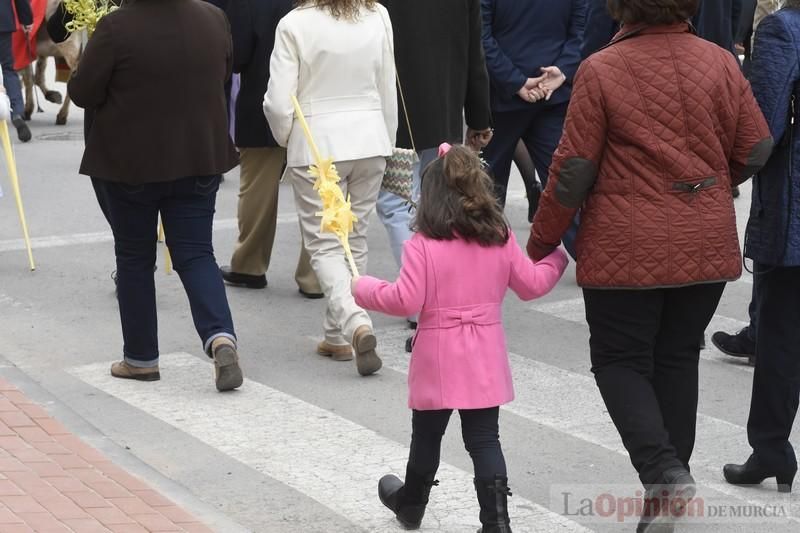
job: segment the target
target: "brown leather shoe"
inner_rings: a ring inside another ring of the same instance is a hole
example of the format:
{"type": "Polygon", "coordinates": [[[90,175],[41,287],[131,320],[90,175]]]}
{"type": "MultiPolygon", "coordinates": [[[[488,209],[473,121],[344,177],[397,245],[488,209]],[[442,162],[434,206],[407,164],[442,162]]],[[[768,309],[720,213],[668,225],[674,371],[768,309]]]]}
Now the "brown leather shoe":
{"type": "Polygon", "coordinates": [[[129,379],[141,381],[156,381],[160,380],[160,374],[158,366],[145,368],[135,367],[123,360],[112,364],[111,369],[111,376],[122,379],[129,379]]]}
{"type": "Polygon", "coordinates": [[[326,341],[321,341],[317,347],[317,353],[322,356],[330,357],[335,361],[351,361],[353,358],[353,351],[351,345],[346,345],[340,346],[331,344],[326,341]]]}
{"type": "Polygon", "coordinates": [[[366,376],[376,373],[382,366],[382,362],[376,352],[377,340],[372,330],[369,326],[364,325],[359,327],[354,334],[352,344],[356,353],[356,362],[359,375],[366,376]]]}
{"type": "Polygon", "coordinates": [[[221,392],[233,390],[239,387],[243,384],[243,375],[239,363],[238,353],[232,344],[222,343],[214,349],[213,355],[215,370],[215,383],[217,390],[221,392]]]}

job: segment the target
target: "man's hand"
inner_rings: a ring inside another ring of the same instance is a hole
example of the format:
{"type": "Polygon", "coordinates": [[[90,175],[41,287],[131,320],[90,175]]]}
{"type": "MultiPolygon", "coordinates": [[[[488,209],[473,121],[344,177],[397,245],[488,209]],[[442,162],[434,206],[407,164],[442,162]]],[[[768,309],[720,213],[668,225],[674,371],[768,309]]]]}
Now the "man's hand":
{"type": "Polygon", "coordinates": [[[525,101],[530,103],[534,103],[540,100],[546,96],[545,91],[540,88],[541,84],[546,81],[547,75],[543,75],[535,78],[528,78],[525,84],[517,93],[520,98],[525,101]]]}
{"type": "Polygon", "coordinates": [[[479,152],[489,144],[493,136],[493,130],[489,128],[482,130],[474,130],[468,127],[466,135],[465,144],[474,151],[479,152]]]}
{"type": "Polygon", "coordinates": [[[24,33],[28,34],[32,32],[33,30],[33,25],[31,24],[29,25],[23,25],[23,29],[24,33]]]}
{"type": "Polygon", "coordinates": [[[540,78],[544,79],[539,83],[538,88],[544,94],[543,98],[549,101],[554,92],[560,88],[566,81],[566,76],[562,73],[558,67],[554,66],[542,67],[541,70],[544,74],[540,78]]]}

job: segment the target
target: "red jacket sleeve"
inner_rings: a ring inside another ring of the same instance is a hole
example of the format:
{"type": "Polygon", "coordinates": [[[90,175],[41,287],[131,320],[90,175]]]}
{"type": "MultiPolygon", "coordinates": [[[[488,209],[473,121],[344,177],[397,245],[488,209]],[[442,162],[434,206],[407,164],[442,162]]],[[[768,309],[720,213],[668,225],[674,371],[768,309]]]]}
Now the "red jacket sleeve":
{"type": "Polygon", "coordinates": [[[555,249],[588,195],[596,180],[599,164],[603,156],[608,126],[600,81],[590,59],[583,63],[577,73],[564,127],[564,132],[551,164],[549,178],[533,223],[527,249],[529,256],[535,260],[543,259],[555,249]]]}

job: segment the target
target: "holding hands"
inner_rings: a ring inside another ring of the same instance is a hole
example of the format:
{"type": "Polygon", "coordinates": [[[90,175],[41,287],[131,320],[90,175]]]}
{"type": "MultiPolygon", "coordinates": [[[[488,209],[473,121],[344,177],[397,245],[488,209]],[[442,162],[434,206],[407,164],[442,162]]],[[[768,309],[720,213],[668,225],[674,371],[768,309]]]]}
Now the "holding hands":
{"type": "Polygon", "coordinates": [[[553,66],[541,68],[542,75],[535,78],[528,78],[524,86],[517,93],[520,98],[529,103],[534,103],[544,99],[549,100],[555,91],[559,89],[566,81],[566,77],[557,66],[553,66]]]}

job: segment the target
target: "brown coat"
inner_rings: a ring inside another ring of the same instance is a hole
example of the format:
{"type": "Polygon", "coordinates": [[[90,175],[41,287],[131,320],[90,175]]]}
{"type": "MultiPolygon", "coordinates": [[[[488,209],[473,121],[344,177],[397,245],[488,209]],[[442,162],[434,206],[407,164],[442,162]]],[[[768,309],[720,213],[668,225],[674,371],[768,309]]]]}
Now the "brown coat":
{"type": "Polygon", "coordinates": [[[96,111],[80,170],[82,174],[106,180],[131,184],[172,181],[184,177],[222,174],[237,165],[237,155],[228,134],[228,122],[224,86],[231,73],[232,63],[231,38],[224,12],[200,0],[137,0],[106,16],[98,25],[84,53],[78,69],[68,85],[69,94],[76,104],[96,111]]]}
{"type": "Polygon", "coordinates": [[[585,60],[577,75],[563,135],[551,165],[549,181],[534,222],[528,249],[532,258],[544,257],[560,240],[578,209],[582,209],[577,244],[577,275],[580,286],[596,288],[636,288],[667,287],[737,279],[741,273],[741,261],[731,189],[760,170],[771,153],[772,139],[764,118],[732,54],[691,34],[687,23],[670,26],[629,28],[611,46],[585,60]]]}

